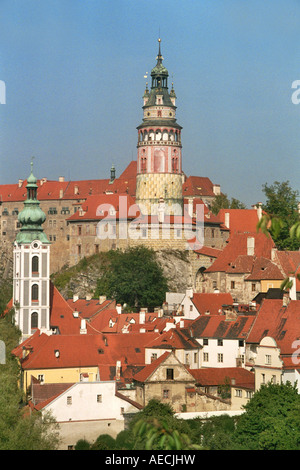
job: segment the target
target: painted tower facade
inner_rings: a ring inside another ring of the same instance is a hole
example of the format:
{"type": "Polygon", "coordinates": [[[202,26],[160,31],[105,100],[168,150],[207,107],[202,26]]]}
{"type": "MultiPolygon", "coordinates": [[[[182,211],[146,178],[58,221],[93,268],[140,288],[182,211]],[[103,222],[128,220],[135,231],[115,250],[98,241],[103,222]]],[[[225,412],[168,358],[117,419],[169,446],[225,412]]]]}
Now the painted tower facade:
{"type": "Polygon", "coordinates": [[[183,206],[182,187],[183,178],[182,167],[181,127],[176,121],[176,97],[174,89],[168,90],[168,70],[162,65],[163,59],[161,52],[161,40],[159,39],[159,47],[156,66],[151,70],[151,87],[150,92],[147,84],[143,99],[143,122],[138,126],[137,163],[136,203],[141,207],[142,212],[149,214],[157,214],[159,206],[163,205],[166,214],[172,214],[181,215],[183,206]]]}
{"type": "Polygon", "coordinates": [[[46,218],[45,214],[39,206],[39,202],[37,199],[37,181],[32,172],[27,180],[27,198],[24,204],[24,208],[19,214],[18,219],[22,226],[18,234],[14,243],[13,262],[14,267],[13,272],[13,301],[15,308],[15,321],[22,333],[22,339],[29,336],[38,328],[44,332],[50,332],[50,244],[43,230],[42,225],[46,218]]]}

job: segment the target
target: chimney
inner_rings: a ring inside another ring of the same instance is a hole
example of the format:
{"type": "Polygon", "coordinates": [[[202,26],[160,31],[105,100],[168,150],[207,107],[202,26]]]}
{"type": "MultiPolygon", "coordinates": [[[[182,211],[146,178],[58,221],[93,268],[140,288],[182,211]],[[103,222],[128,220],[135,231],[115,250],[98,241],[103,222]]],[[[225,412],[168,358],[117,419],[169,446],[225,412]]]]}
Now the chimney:
{"type": "Polygon", "coordinates": [[[63,198],[63,189],[60,189],[59,196],[60,199],[63,198]]]}
{"type": "Polygon", "coordinates": [[[277,248],[272,248],[271,251],[271,261],[274,262],[276,257],[277,252],[277,248]]]}
{"type": "Polygon", "coordinates": [[[213,191],[216,196],[221,194],[220,187],[220,185],[218,184],[214,184],[213,187],[213,191]]]}
{"type": "Polygon", "coordinates": [[[79,193],[79,189],[77,185],[74,187],[74,194],[78,194],[79,193]]]}
{"type": "Polygon", "coordinates": [[[90,301],[92,298],[92,294],[87,294],[86,297],[86,301],[90,301]]]}
{"type": "Polygon", "coordinates": [[[225,215],[225,225],[228,229],[230,226],[230,214],[226,212],[225,215]]]}
{"type": "Polygon", "coordinates": [[[63,176],[59,176],[59,182],[64,182],[65,180],[63,176]]]}
{"type": "Polygon", "coordinates": [[[289,296],[290,300],[297,300],[296,293],[296,279],[293,275],[293,277],[289,277],[289,280],[292,281],[292,285],[289,291],[289,296]]]}
{"type": "Polygon", "coordinates": [[[73,312],[73,316],[74,318],[78,318],[79,314],[77,310],[74,310],[73,312]]]}
{"type": "Polygon", "coordinates": [[[287,307],[290,301],[290,294],[286,292],[283,293],[282,305],[283,307],[287,307]]]}
{"type": "Polygon", "coordinates": [[[139,323],[141,324],[145,324],[146,315],[145,311],[141,309],[139,315],[139,323]]]}
{"type": "Polygon", "coordinates": [[[120,380],[121,378],[121,361],[117,360],[119,361],[116,361],[116,380],[120,380]]]}
{"type": "Polygon", "coordinates": [[[76,294],[74,294],[73,297],[73,302],[76,302],[79,298],[80,297],[76,294]]]}
{"type": "Polygon", "coordinates": [[[261,219],[262,215],[262,204],[263,203],[259,202],[257,204],[257,215],[259,220],[261,219]]]}
{"type": "Polygon", "coordinates": [[[102,295],[100,296],[99,297],[99,303],[101,304],[106,301],[106,296],[102,295]]]}
{"type": "Polygon", "coordinates": [[[122,314],[122,308],[121,304],[117,304],[116,307],[117,312],[118,314],[122,314]]]}
{"type": "Polygon", "coordinates": [[[18,181],[18,187],[21,188],[23,183],[23,181],[24,180],[20,179],[18,181]]]}
{"type": "Polygon", "coordinates": [[[80,334],[86,334],[87,332],[86,325],[86,321],[85,319],[81,319],[80,332],[80,334]]]}
{"type": "Polygon", "coordinates": [[[255,241],[254,237],[248,237],[247,240],[247,255],[249,256],[253,256],[254,254],[255,241]]]}

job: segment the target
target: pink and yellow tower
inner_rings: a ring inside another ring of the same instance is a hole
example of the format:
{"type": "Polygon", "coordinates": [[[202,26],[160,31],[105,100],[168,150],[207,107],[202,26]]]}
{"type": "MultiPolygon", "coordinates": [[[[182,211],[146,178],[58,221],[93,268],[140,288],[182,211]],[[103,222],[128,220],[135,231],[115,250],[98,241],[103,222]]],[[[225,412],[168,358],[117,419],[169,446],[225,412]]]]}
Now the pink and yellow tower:
{"type": "Polygon", "coordinates": [[[163,204],[167,214],[181,215],[183,206],[182,185],[183,181],[182,164],[181,126],[176,121],[176,96],[172,85],[171,91],[168,90],[168,70],[162,65],[163,59],[161,52],[161,42],[159,38],[159,47],[156,66],[151,70],[151,87],[150,92],[147,84],[143,99],[143,122],[138,127],[138,140],[136,201],[144,213],[151,214],[157,214],[159,205],[163,204]]]}

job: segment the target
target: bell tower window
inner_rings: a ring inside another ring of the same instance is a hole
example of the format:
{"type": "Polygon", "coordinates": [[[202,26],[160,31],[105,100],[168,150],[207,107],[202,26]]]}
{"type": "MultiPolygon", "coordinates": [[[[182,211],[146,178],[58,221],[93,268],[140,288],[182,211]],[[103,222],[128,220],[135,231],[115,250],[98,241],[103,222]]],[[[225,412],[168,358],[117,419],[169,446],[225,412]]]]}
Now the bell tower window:
{"type": "Polygon", "coordinates": [[[31,298],[33,302],[37,302],[38,301],[38,297],[39,291],[38,284],[33,284],[31,290],[31,298]]]}
{"type": "Polygon", "coordinates": [[[39,270],[39,257],[37,256],[33,256],[32,259],[32,274],[37,274],[39,270]]]}
{"type": "Polygon", "coordinates": [[[33,312],[31,315],[31,330],[39,328],[38,327],[38,314],[37,312],[33,312]]]}

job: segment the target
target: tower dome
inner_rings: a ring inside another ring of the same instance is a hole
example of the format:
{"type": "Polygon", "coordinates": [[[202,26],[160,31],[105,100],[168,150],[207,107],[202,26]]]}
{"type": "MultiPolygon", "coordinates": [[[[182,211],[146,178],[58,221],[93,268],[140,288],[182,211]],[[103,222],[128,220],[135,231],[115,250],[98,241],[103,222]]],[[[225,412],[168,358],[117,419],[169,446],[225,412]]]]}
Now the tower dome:
{"type": "Polygon", "coordinates": [[[46,216],[39,205],[40,203],[37,199],[37,180],[32,171],[32,161],[31,164],[31,172],[27,180],[27,198],[24,203],[24,209],[18,214],[18,220],[22,226],[19,233],[17,234],[16,241],[19,244],[26,243],[30,243],[35,240],[39,240],[43,243],[50,243],[43,230],[42,225],[46,221],[46,216]]]}

